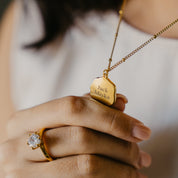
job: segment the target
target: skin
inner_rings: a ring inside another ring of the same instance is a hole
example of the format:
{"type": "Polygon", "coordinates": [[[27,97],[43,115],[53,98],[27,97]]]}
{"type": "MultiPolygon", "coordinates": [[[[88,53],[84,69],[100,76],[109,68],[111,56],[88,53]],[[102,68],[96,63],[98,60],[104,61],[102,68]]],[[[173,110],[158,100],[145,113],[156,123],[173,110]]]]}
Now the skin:
{"type": "MultiPolygon", "coordinates": [[[[138,29],[147,33],[154,34],[170,23],[174,20],[178,18],[178,13],[177,9],[178,5],[178,1],[176,0],[128,0],[128,1],[124,18],[131,25],[138,29]]],[[[177,34],[178,29],[178,25],[175,25],[174,27],[170,29],[162,35],[163,36],[161,37],[178,39],[178,32],[177,34]]]]}
{"type": "MultiPolygon", "coordinates": [[[[88,95],[81,97],[70,96],[56,100],[22,111],[15,112],[11,99],[10,93],[9,76],[9,53],[13,23],[13,18],[16,8],[16,4],[12,3],[5,16],[1,25],[0,36],[0,68],[0,105],[1,110],[0,115],[1,123],[0,134],[7,138],[0,146],[0,168],[2,168],[0,177],[30,177],[46,177],[81,178],[86,177],[95,178],[116,177],[129,178],[146,177],[138,172],[141,168],[150,166],[151,162],[151,157],[146,153],[139,149],[137,143],[149,139],[151,130],[138,120],[124,113],[125,104],[127,103],[127,99],[118,93],[117,102],[111,107],[107,107],[91,99],[88,95]],[[31,150],[25,143],[29,133],[37,131],[42,128],[48,128],[49,130],[45,132],[45,140],[50,153],[56,160],[51,162],[47,162],[39,149],[35,150],[31,150]],[[12,117],[8,117],[13,113],[12,117]]],[[[125,20],[132,25],[141,30],[151,34],[159,30],[170,22],[165,12],[165,8],[168,12],[169,16],[173,17],[177,17],[178,13],[176,8],[178,4],[175,0],[154,1],[154,0],[145,1],[141,0],[130,0],[126,6],[125,20]],[[160,5],[160,3],[162,8],[156,11],[160,5]],[[146,7],[151,7],[143,11],[146,7]],[[165,22],[161,21],[165,18],[165,22]]],[[[177,29],[178,31],[178,25],[163,35],[168,38],[178,38],[177,29]]]]}
{"type": "Polygon", "coordinates": [[[17,112],[12,116],[7,128],[9,140],[0,146],[0,152],[2,153],[0,159],[1,166],[3,166],[6,176],[17,177],[38,177],[38,175],[44,175],[43,177],[63,177],[70,178],[77,177],[81,178],[86,177],[96,177],[100,178],[112,176],[113,178],[119,175],[124,178],[131,177],[135,178],[139,177],[140,178],[145,177],[138,172],[140,168],[150,166],[151,160],[150,156],[146,153],[140,150],[137,143],[143,140],[147,140],[150,136],[150,129],[145,126],[139,121],[123,113],[125,106],[126,100],[123,96],[118,95],[117,101],[112,107],[108,107],[92,99],[88,96],[79,97],[71,96],[59,99],[37,106],[33,108],[17,112]],[[47,162],[39,149],[35,150],[31,150],[24,142],[28,137],[29,133],[38,131],[41,128],[48,128],[44,136],[47,146],[52,157],[57,159],[51,162],[47,162]],[[36,170],[33,174],[29,173],[36,170]],[[43,172],[45,169],[45,175],[43,172]]]}
{"type": "Polygon", "coordinates": [[[6,139],[7,137],[6,130],[6,126],[10,116],[15,110],[12,101],[10,91],[11,86],[10,88],[9,64],[10,46],[11,42],[13,25],[14,25],[13,18],[15,11],[16,8],[14,3],[12,3],[8,9],[6,14],[5,14],[3,19],[0,25],[0,124],[0,133],[1,137],[0,139],[0,143],[6,139]]]}

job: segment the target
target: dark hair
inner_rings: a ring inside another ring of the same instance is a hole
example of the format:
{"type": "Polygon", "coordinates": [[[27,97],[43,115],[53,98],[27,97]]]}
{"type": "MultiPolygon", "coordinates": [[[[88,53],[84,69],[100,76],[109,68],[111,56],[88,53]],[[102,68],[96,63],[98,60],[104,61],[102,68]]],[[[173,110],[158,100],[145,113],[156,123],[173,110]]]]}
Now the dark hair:
{"type": "Polygon", "coordinates": [[[40,10],[42,16],[44,27],[44,37],[38,41],[30,45],[28,45],[28,47],[32,47],[38,49],[39,49],[52,42],[59,36],[64,36],[67,31],[74,23],[76,17],[82,17],[87,13],[91,11],[105,12],[111,10],[117,11],[120,6],[122,2],[122,0],[35,0],[40,10]]]}

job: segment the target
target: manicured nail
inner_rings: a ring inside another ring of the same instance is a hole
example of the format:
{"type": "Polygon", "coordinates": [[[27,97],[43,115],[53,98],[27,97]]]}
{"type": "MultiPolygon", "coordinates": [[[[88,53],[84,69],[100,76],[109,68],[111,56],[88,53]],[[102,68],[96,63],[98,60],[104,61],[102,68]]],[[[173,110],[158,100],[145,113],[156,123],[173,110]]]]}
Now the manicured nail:
{"type": "Polygon", "coordinates": [[[151,164],[152,160],[150,155],[145,152],[141,151],[140,154],[140,158],[139,165],[142,167],[149,167],[151,164]]]}
{"type": "Polygon", "coordinates": [[[123,96],[125,95],[117,94],[117,98],[121,98],[124,102],[126,105],[128,102],[128,101],[127,97],[123,96]]]}
{"type": "Polygon", "coordinates": [[[119,99],[121,98],[117,99],[116,101],[112,106],[112,107],[121,111],[124,111],[125,109],[125,104],[123,100],[124,99],[119,99]]]}
{"type": "Polygon", "coordinates": [[[141,124],[138,124],[134,126],[133,131],[133,136],[138,139],[143,140],[148,140],[149,139],[151,134],[151,130],[147,127],[141,124]]]}

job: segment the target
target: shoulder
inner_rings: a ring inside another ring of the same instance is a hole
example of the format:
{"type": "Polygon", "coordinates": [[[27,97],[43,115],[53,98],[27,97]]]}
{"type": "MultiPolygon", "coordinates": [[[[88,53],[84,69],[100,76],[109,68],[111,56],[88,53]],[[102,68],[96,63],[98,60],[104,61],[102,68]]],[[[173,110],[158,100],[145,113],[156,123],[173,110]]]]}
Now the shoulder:
{"type": "Polygon", "coordinates": [[[3,37],[3,39],[7,37],[3,35],[8,34],[9,30],[12,30],[8,27],[13,26],[13,20],[14,22],[13,18],[14,19],[15,12],[17,8],[17,4],[19,4],[15,1],[11,2],[11,3],[7,9],[4,15],[3,16],[2,20],[0,24],[0,37],[1,41],[3,37]]]}
{"type": "MultiPolygon", "coordinates": [[[[11,46],[12,38],[14,23],[14,19],[15,13],[17,6],[16,1],[13,1],[9,6],[4,15],[0,24],[0,56],[0,70],[2,74],[2,67],[4,68],[6,65],[9,59],[10,48],[11,46]]],[[[0,79],[2,76],[3,75],[0,75],[0,79]]]]}
{"type": "Polygon", "coordinates": [[[1,65],[4,60],[4,58],[7,58],[8,52],[7,52],[10,47],[11,41],[13,30],[14,22],[14,18],[17,7],[17,3],[16,1],[12,1],[12,2],[7,9],[4,15],[3,16],[3,17],[0,24],[0,57],[1,55],[0,61],[1,65]]]}
{"type": "MultiPolygon", "coordinates": [[[[14,111],[12,102],[10,94],[10,81],[9,77],[10,71],[9,66],[9,61],[11,42],[12,37],[14,22],[14,17],[17,6],[16,2],[14,1],[13,1],[8,8],[5,13],[1,22],[0,27],[0,99],[1,97],[0,104],[0,109],[1,107],[0,114],[0,122],[4,124],[1,124],[0,127],[0,135],[3,135],[5,139],[6,136],[4,134],[6,133],[5,130],[8,119],[12,112],[14,111]]],[[[0,138],[0,142],[2,141],[0,138]]]]}

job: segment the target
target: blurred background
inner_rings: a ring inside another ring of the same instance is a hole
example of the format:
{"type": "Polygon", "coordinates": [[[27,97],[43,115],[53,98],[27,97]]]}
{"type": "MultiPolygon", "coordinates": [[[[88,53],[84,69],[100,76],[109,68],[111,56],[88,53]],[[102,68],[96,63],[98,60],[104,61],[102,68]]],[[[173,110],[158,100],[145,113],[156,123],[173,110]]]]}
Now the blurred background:
{"type": "Polygon", "coordinates": [[[11,0],[0,0],[0,21],[1,19],[3,14],[8,5],[11,0]]]}

